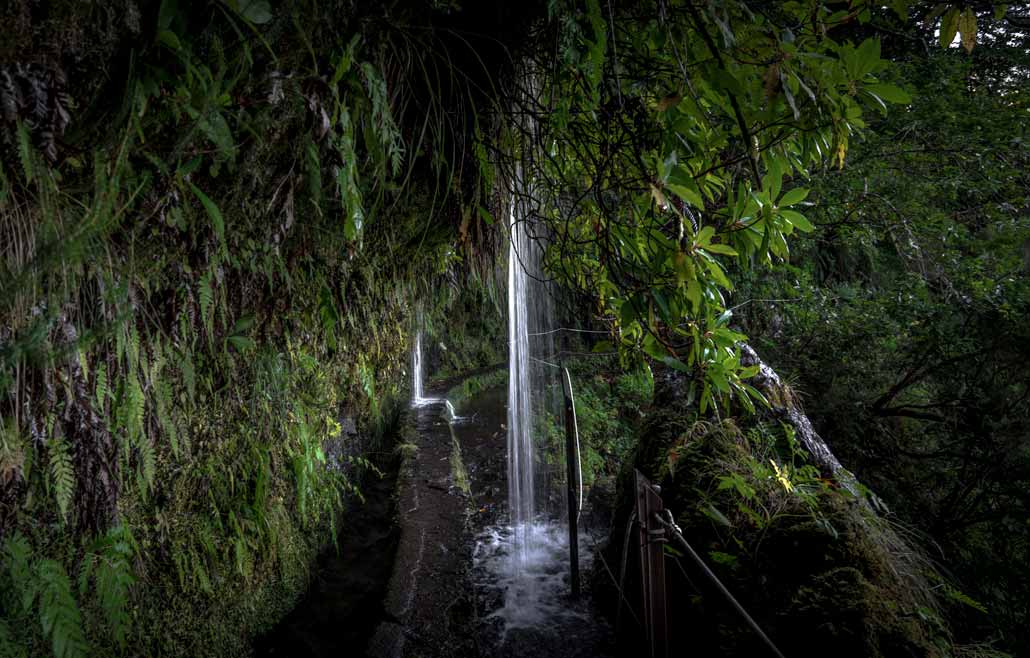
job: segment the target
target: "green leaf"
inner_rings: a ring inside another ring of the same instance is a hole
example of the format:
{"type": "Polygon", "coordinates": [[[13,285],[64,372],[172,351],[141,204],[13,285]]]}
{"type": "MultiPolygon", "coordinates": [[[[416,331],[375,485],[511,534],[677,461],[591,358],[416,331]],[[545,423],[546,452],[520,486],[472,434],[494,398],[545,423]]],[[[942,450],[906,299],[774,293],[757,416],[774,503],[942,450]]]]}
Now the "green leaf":
{"type": "Polygon", "coordinates": [[[961,15],[958,21],[958,29],[961,35],[961,42],[967,53],[971,53],[976,43],[977,23],[977,19],[976,14],[972,8],[967,7],[961,15]]]}
{"type": "Polygon", "coordinates": [[[270,3],[266,0],[239,0],[239,4],[238,13],[244,18],[254,24],[263,24],[269,22],[272,18],[270,3]]]}
{"type": "Polygon", "coordinates": [[[809,220],[800,213],[790,210],[783,210],[779,212],[789,223],[799,230],[806,232],[810,232],[814,230],[814,227],[809,220]]]}
{"type": "Polygon", "coordinates": [[[228,342],[239,351],[243,352],[248,351],[256,346],[255,342],[251,338],[237,335],[227,337],[228,342]]]}
{"type": "Polygon", "coordinates": [[[691,303],[693,311],[697,311],[699,307],[701,299],[701,289],[700,284],[696,277],[693,277],[688,280],[687,285],[686,294],[688,301],[691,303]]]}
{"type": "Polygon", "coordinates": [[[731,283],[720,266],[713,260],[706,260],[706,265],[718,285],[728,290],[734,289],[731,283]]]}
{"type": "Polygon", "coordinates": [[[804,200],[808,196],[809,190],[802,188],[795,188],[786,192],[780,199],[777,205],[782,208],[794,205],[804,200]]]}
{"type": "Polygon", "coordinates": [[[708,246],[715,234],[715,227],[708,225],[701,228],[697,235],[695,242],[698,246],[706,247],[708,246]]]}
{"type": "Polygon", "coordinates": [[[702,198],[698,191],[689,188],[683,185],[668,183],[666,187],[686,202],[697,208],[704,209],[704,203],[702,198]]]}
{"type": "Polygon", "coordinates": [[[17,124],[17,131],[18,151],[26,181],[31,183],[35,176],[34,157],[29,132],[24,122],[20,121],[17,124]]]}
{"type": "Polygon", "coordinates": [[[223,249],[225,248],[225,229],[223,216],[215,203],[205,194],[191,182],[188,182],[189,186],[196,197],[199,199],[212,222],[216,235],[223,249]]]}
{"type": "Polygon", "coordinates": [[[945,13],[940,26],[939,35],[940,45],[945,48],[949,47],[957,34],[959,25],[960,12],[957,7],[953,7],[945,13]]]}
{"type": "Polygon", "coordinates": [[[732,247],[726,244],[716,243],[701,247],[708,252],[734,256],[738,255],[738,252],[732,247]]]}
{"type": "Polygon", "coordinates": [[[177,35],[170,30],[160,30],[157,35],[157,42],[166,46],[173,50],[177,51],[181,49],[181,43],[177,35]]]}
{"type": "Polygon", "coordinates": [[[875,38],[865,40],[858,48],[856,52],[859,68],[856,78],[860,78],[867,74],[878,70],[882,64],[882,60],[880,59],[881,49],[880,40],[875,38]]]}
{"type": "Polygon", "coordinates": [[[895,85],[884,83],[866,85],[865,89],[885,101],[893,103],[904,104],[911,103],[911,96],[906,92],[895,85]]]}
{"type": "Polygon", "coordinates": [[[703,507],[701,509],[702,513],[709,518],[717,523],[726,527],[732,527],[732,524],[724,514],[710,503],[708,503],[703,507]]]}

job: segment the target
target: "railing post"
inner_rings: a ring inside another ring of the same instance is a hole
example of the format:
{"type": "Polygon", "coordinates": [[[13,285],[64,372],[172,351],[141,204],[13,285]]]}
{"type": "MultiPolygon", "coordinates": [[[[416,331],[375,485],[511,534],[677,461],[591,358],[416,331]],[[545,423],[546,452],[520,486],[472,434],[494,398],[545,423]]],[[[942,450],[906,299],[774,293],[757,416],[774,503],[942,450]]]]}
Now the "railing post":
{"type": "Polygon", "coordinates": [[[656,521],[656,515],[664,509],[658,488],[650,483],[639,470],[635,470],[636,509],[639,533],[642,599],[644,615],[644,625],[649,639],[649,655],[653,658],[667,658],[668,654],[664,557],[665,529],[656,521]]]}
{"type": "Polygon", "coordinates": [[[565,430],[566,434],[565,451],[566,457],[569,548],[570,556],[570,581],[571,595],[573,599],[578,599],[580,595],[580,578],[578,552],[578,492],[579,478],[577,465],[579,460],[577,433],[574,402],[571,389],[571,379],[567,369],[562,368],[562,385],[564,401],[565,430]]]}

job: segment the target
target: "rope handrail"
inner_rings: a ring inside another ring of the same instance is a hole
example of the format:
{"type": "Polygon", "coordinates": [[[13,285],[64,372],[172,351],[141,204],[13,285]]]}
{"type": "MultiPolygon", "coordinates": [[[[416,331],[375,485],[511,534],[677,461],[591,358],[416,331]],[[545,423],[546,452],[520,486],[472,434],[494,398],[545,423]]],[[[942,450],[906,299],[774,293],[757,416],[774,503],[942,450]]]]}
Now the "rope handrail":
{"type": "Polygon", "coordinates": [[[783,654],[709,567],[690,545],[686,540],[670,511],[666,509],[667,519],[656,513],[653,518],[672,534],[705,574],[716,586],[748,624],[778,658],[785,658],[783,654]]]}

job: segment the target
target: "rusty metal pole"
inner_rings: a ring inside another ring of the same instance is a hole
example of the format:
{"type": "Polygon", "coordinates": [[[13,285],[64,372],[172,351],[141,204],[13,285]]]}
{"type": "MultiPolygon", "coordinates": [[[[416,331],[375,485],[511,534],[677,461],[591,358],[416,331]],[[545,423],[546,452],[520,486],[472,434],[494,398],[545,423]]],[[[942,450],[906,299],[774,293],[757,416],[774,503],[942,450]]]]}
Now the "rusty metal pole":
{"type": "Polygon", "coordinates": [[[644,610],[644,625],[649,639],[649,655],[653,658],[668,658],[668,649],[664,557],[665,529],[656,521],[656,515],[664,509],[657,487],[651,484],[639,471],[635,469],[636,493],[636,510],[638,519],[641,574],[642,601],[644,610]]]}
{"type": "Polygon", "coordinates": [[[580,595],[580,579],[578,549],[578,471],[577,466],[579,458],[578,451],[578,440],[576,436],[575,408],[571,388],[571,379],[567,369],[562,367],[562,387],[563,391],[566,440],[565,445],[567,481],[568,523],[570,564],[570,581],[571,595],[573,599],[578,599],[580,595]]]}

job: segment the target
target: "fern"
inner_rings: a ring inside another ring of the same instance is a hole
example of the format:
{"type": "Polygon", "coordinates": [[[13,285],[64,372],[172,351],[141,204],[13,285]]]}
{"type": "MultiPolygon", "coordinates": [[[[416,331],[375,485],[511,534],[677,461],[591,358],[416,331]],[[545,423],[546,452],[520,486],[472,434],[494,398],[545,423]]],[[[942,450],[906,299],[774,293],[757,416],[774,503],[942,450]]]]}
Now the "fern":
{"type": "Polygon", "coordinates": [[[17,140],[18,152],[26,182],[31,183],[35,177],[35,170],[33,150],[31,144],[29,132],[25,124],[19,121],[17,127],[17,140]]]}
{"type": "Polygon", "coordinates": [[[49,461],[51,480],[62,522],[67,520],[70,508],[75,491],[75,479],[73,465],[65,443],[59,436],[55,436],[50,440],[49,451],[49,461]]]}
{"type": "Polygon", "coordinates": [[[0,658],[25,658],[28,656],[26,648],[16,639],[6,619],[0,618],[0,658]]]}
{"type": "Polygon", "coordinates": [[[135,325],[130,323],[127,335],[127,348],[128,352],[127,356],[129,360],[129,373],[135,373],[140,362],[140,337],[135,325]]]}
{"type": "Polygon", "coordinates": [[[136,376],[130,376],[126,382],[126,393],[124,421],[129,445],[131,446],[140,444],[143,435],[145,404],[145,398],[139,381],[136,376]]]}
{"type": "Polygon", "coordinates": [[[13,587],[14,593],[20,595],[20,601],[23,613],[30,612],[37,593],[32,565],[32,548],[27,539],[19,532],[15,532],[4,545],[3,552],[4,558],[13,587]]]}
{"type": "Polygon", "coordinates": [[[403,156],[403,145],[400,131],[395,122],[390,109],[388,92],[386,83],[376,68],[370,63],[366,62],[361,66],[365,78],[366,90],[372,105],[372,120],[371,125],[376,129],[378,140],[382,145],[391,168],[391,173],[396,177],[400,172],[403,156]]]}
{"type": "Polygon", "coordinates": [[[107,376],[106,364],[102,363],[96,368],[95,383],[95,397],[97,408],[102,414],[106,406],[106,401],[110,394],[109,384],[107,376]]]}
{"type": "Polygon", "coordinates": [[[162,429],[172,448],[173,455],[177,458],[179,454],[178,429],[171,412],[173,404],[172,397],[172,391],[170,383],[164,380],[158,380],[155,385],[155,399],[157,411],[158,421],[162,429]]]}
{"type": "Polygon", "coordinates": [[[213,328],[213,314],[214,300],[211,280],[213,275],[209,270],[201,279],[198,292],[202,321],[206,330],[209,342],[213,340],[214,331],[213,328]]]}
{"type": "Polygon", "coordinates": [[[339,117],[340,133],[336,142],[336,148],[344,165],[336,167],[336,179],[337,189],[345,209],[344,226],[344,235],[349,240],[356,240],[361,234],[364,221],[364,211],[363,202],[359,185],[358,160],[354,148],[353,127],[347,107],[341,104],[341,108],[339,117]]]}
{"type": "Polygon", "coordinates": [[[154,484],[156,472],[156,452],[150,439],[145,435],[141,435],[140,440],[137,446],[140,464],[138,474],[139,482],[138,484],[140,491],[145,493],[150,491],[154,484]]]}
{"type": "Polygon", "coordinates": [[[39,608],[40,620],[44,636],[50,639],[53,653],[56,658],[74,658],[88,655],[89,647],[83,631],[80,612],[72,593],[69,578],[61,564],[53,560],[45,559],[38,564],[38,576],[40,593],[39,600],[39,608]]]}
{"type": "Polygon", "coordinates": [[[131,563],[136,551],[134,538],[126,526],[117,526],[95,543],[91,551],[84,557],[80,572],[80,593],[84,595],[92,578],[95,582],[96,596],[107,622],[112,639],[121,647],[125,648],[127,635],[132,625],[127,609],[129,589],[136,582],[132,572],[131,563]]]}

